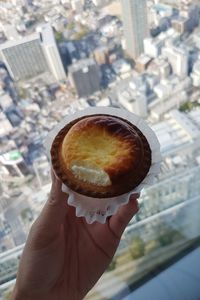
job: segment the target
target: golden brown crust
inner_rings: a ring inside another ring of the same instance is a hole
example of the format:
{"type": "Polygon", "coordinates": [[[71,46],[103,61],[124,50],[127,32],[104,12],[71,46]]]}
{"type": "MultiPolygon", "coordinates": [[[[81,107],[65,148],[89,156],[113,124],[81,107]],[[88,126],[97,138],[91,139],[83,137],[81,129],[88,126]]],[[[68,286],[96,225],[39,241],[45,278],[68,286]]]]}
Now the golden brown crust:
{"type": "Polygon", "coordinates": [[[151,164],[151,151],[148,143],[145,137],[138,128],[127,121],[120,118],[107,115],[94,115],[92,116],[86,116],[75,120],[64,127],[58,134],[54,140],[51,149],[52,165],[57,175],[65,184],[78,193],[88,196],[98,198],[105,198],[118,196],[129,192],[139,185],[143,180],[149,171],[151,164]],[[75,177],[70,167],[72,163],[81,161],[87,166],[88,162],[93,168],[99,168],[106,172],[109,176],[111,184],[106,186],[94,184],[81,180],[75,177]]]}

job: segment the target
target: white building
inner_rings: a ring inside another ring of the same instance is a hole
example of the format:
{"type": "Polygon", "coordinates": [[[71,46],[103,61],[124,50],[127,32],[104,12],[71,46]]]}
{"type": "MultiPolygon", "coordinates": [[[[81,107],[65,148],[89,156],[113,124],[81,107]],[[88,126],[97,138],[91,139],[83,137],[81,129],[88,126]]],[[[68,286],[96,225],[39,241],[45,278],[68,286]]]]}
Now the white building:
{"type": "Polygon", "coordinates": [[[172,67],[173,71],[173,73],[182,78],[186,77],[188,75],[189,61],[189,55],[187,50],[182,48],[172,47],[166,47],[162,49],[162,52],[163,56],[167,57],[168,60],[172,67]]]}
{"type": "Polygon", "coordinates": [[[1,173],[1,180],[2,182],[4,178],[8,176],[13,177],[19,177],[23,178],[28,175],[28,170],[23,158],[20,152],[16,149],[0,155],[0,163],[1,171],[4,171],[2,172],[1,173]]]}
{"type": "Polygon", "coordinates": [[[166,36],[165,34],[160,34],[158,37],[154,38],[145,38],[144,41],[144,50],[145,54],[146,54],[153,58],[156,58],[161,54],[162,48],[164,45],[164,43],[166,36]]]}
{"type": "Polygon", "coordinates": [[[0,95],[0,107],[4,110],[8,109],[9,107],[13,105],[13,103],[12,99],[9,94],[5,93],[4,93],[0,95]]]}
{"type": "Polygon", "coordinates": [[[41,44],[43,48],[44,54],[45,54],[48,65],[51,72],[55,78],[58,81],[66,79],[66,75],[60,56],[56,43],[51,25],[48,23],[39,28],[38,31],[41,32],[41,44]]]}
{"type": "Polygon", "coordinates": [[[11,77],[16,81],[23,79],[28,79],[41,74],[48,71],[48,66],[42,48],[39,34],[35,33],[28,36],[14,41],[10,41],[3,43],[0,47],[0,52],[3,60],[8,70],[11,77]]]}
{"type": "Polygon", "coordinates": [[[0,54],[8,70],[11,77],[16,81],[29,79],[42,74],[50,71],[53,75],[56,80],[62,80],[66,78],[66,77],[62,63],[57,47],[54,37],[52,28],[49,23],[41,27],[40,32],[35,33],[20,39],[14,41],[10,41],[3,43],[0,47],[0,54]]]}
{"type": "Polygon", "coordinates": [[[198,87],[199,89],[200,83],[200,59],[196,62],[195,63],[193,67],[193,70],[190,76],[191,76],[191,77],[193,81],[193,85],[194,87],[198,87]]]}
{"type": "Polygon", "coordinates": [[[148,68],[148,72],[157,76],[162,79],[167,78],[171,73],[171,67],[167,59],[166,59],[161,56],[156,59],[153,60],[153,61],[148,68]]]}
{"type": "Polygon", "coordinates": [[[165,115],[165,120],[155,125],[153,125],[153,129],[157,136],[161,145],[161,149],[162,155],[167,155],[173,151],[177,151],[183,144],[191,144],[199,140],[200,136],[200,110],[195,111],[189,114],[182,113],[177,110],[174,110],[169,113],[165,115]]]}
{"type": "Polygon", "coordinates": [[[180,81],[180,79],[176,76],[170,76],[169,79],[162,80],[159,84],[154,87],[154,91],[157,95],[158,98],[150,103],[149,102],[149,107],[148,107],[151,114],[154,118],[158,120],[166,113],[175,108],[179,108],[181,104],[182,104],[188,100],[188,90],[189,92],[192,86],[192,80],[189,76],[180,81]]]}
{"type": "Polygon", "coordinates": [[[118,87],[117,96],[118,100],[121,106],[125,108],[129,111],[138,115],[145,118],[147,117],[147,105],[148,99],[146,95],[146,84],[144,83],[140,85],[140,88],[136,82],[128,80],[127,82],[126,79],[123,83],[122,81],[119,88],[118,87]]]}
{"type": "Polygon", "coordinates": [[[134,59],[135,59],[142,53],[144,49],[143,45],[143,41],[148,35],[148,30],[147,9],[147,5],[146,0],[121,0],[122,10],[122,15],[124,28],[124,32],[126,43],[126,50],[129,55],[134,59]]]}
{"type": "Polygon", "coordinates": [[[0,137],[2,137],[6,135],[9,135],[13,130],[13,128],[11,124],[3,112],[0,112],[0,137]]]}

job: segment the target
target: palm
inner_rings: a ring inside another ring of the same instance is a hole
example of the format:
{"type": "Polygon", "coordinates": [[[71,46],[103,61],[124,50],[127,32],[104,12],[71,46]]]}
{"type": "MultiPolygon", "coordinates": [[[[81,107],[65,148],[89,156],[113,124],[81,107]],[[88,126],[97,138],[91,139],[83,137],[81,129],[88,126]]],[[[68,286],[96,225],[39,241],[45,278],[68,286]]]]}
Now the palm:
{"type": "MultiPolygon", "coordinates": [[[[26,285],[27,295],[31,295],[30,299],[45,300],[59,300],[70,299],[77,300],[82,299],[98,280],[110,263],[119,243],[121,235],[130,219],[137,211],[137,202],[129,203],[128,205],[121,208],[117,215],[110,218],[105,225],[95,223],[89,226],[83,218],[76,218],[74,208],[67,206],[64,200],[67,196],[59,192],[59,198],[63,198],[52,204],[47,202],[40,216],[34,225],[30,233],[20,264],[17,280],[18,286],[23,290],[25,281],[26,285]]],[[[58,199],[58,193],[55,198],[58,199]]]]}
{"type": "MultiPolygon", "coordinates": [[[[111,261],[120,240],[110,231],[108,222],[104,225],[99,224],[87,225],[83,219],[72,220],[72,217],[65,226],[64,247],[64,256],[59,261],[61,274],[57,273],[59,279],[61,277],[61,285],[58,289],[61,291],[62,295],[61,299],[66,299],[66,295],[68,295],[69,299],[82,299],[98,280],[105,270],[111,261]],[[73,297],[70,295],[70,291],[73,291],[73,297]],[[74,295],[75,290],[77,293],[76,298],[74,295]],[[65,266],[63,267],[63,262],[65,266]]],[[[58,291],[57,290],[55,294],[56,296],[58,291]]]]}

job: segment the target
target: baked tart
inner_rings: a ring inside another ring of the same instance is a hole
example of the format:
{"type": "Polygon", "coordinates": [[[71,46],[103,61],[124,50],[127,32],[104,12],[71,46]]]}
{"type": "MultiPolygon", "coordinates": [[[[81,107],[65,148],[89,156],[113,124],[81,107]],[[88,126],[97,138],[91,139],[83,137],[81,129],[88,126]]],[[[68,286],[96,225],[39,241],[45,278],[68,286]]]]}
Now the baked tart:
{"type": "Polygon", "coordinates": [[[68,186],[72,190],[80,194],[95,198],[107,198],[119,196],[128,193],[137,187],[144,179],[148,173],[151,165],[151,150],[146,138],[138,128],[129,122],[116,116],[106,115],[91,115],[77,119],[66,125],[56,136],[52,144],[51,151],[52,165],[55,172],[62,182],[68,186]]]}

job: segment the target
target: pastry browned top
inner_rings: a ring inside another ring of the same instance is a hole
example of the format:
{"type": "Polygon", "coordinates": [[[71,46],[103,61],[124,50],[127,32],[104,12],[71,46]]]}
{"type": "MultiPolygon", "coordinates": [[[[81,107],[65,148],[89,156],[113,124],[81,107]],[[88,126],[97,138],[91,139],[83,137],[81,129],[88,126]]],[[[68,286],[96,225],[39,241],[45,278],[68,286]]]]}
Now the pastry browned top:
{"type": "Polygon", "coordinates": [[[102,198],[112,197],[127,193],[132,190],[142,182],[149,170],[151,163],[151,151],[148,143],[145,137],[140,130],[130,123],[120,118],[107,115],[95,115],[91,116],[87,116],[72,122],[60,131],[53,142],[51,152],[53,168],[61,180],[74,191],[91,197],[102,198]]]}

